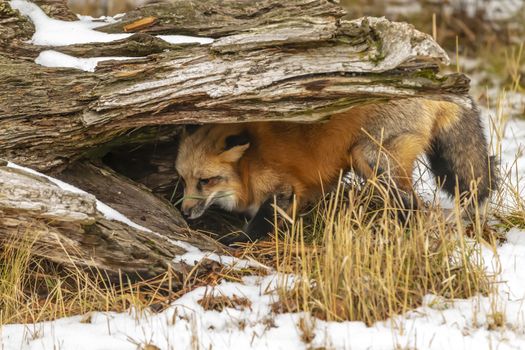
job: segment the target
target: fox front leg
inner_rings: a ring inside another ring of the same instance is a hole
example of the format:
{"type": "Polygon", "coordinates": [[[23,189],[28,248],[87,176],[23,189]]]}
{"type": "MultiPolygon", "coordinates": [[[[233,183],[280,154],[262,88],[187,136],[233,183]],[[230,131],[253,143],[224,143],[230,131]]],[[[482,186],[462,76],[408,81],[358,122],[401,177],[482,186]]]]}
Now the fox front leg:
{"type": "Polygon", "coordinates": [[[230,238],[222,241],[223,243],[230,244],[236,242],[249,241],[253,242],[264,238],[275,229],[274,225],[276,212],[274,206],[274,201],[277,206],[283,210],[288,211],[292,204],[294,196],[293,190],[291,186],[281,187],[277,192],[273,194],[263,202],[256,213],[247,224],[244,230],[244,235],[230,238]]]}
{"type": "Polygon", "coordinates": [[[249,240],[253,241],[264,238],[271,232],[275,230],[274,223],[276,222],[274,217],[276,213],[274,206],[274,199],[276,205],[284,211],[288,211],[292,204],[294,195],[291,185],[283,188],[265,201],[261,206],[254,217],[250,221],[247,225],[245,232],[249,240]]]}

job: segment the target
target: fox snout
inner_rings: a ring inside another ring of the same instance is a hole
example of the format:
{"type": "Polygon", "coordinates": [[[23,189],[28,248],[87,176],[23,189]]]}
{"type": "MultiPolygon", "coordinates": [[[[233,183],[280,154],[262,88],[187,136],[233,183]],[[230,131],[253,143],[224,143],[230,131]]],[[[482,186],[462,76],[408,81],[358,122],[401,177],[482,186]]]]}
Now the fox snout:
{"type": "Polygon", "coordinates": [[[206,208],[204,200],[187,199],[182,202],[181,210],[184,216],[188,217],[190,219],[196,219],[203,215],[204,212],[206,208]]]}
{"type": "Polygon", "coordinates": [[[190,215],[192,210],[195,205],[195,204],[188,203],[189,201],[184,200],[182,203],[181,209],[182,213],[186,216],[188,216],[190,215]]]}

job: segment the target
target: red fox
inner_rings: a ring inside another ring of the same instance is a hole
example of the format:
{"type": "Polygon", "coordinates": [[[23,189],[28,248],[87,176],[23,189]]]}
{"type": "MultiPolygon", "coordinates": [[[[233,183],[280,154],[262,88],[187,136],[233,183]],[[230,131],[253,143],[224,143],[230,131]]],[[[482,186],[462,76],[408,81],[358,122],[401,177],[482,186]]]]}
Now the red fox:
{"type": "Polygon", "coordinates": [[[247,214],[251,219],[245,232],[250,240],[260,239],[272,231],[274,195],[279,206],[287,210],[295,197],[299,208],[309,202],[319,199],[324,191],[336,186],[341,171],[352,170],[365,179],[377,178],[402,197],[402,207],[413,209],[418,205],[412,186],[412,174],[416,157],[426,153],[432,171],[447,192],[453,196],[457,185],[460,193],[469,193],[472,180],[477,182],[477,199],[481,202],[486,200],[495,183],[486,140],[477,107],[469,109],[450,102],[412,98],[403,100],[359,106],[333,116],[325,123],[307,124],[287,122],[258,122],[208,125],[202,126],[192,133],[185,132],[181,138],[175,167],[184,183],[183,213],[191,219],[198,218],[214,203],[226,210],[247,214]]]}

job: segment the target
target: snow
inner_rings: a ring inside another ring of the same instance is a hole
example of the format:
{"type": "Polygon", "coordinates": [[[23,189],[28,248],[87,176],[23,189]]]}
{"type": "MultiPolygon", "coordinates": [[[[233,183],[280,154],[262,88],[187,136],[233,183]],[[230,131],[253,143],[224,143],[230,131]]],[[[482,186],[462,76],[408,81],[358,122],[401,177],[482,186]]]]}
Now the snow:
{"type": "Polygon", "coordinates": [[[449,3],[455,7],[464,9],[469,17],[476,17],[481,12],[488,21],[501,21],[509,19],[516,15],[519,11],[523,9],[523,0],[482,0],[484,1],[476,0],[453,0],[449,3]]]}
{"type": "Polygon", "coordinates": [[[78,19],[81,21],[93,23],[93,26],[97,26],[96,27],[104,25],[109,24],[117,23],[125,14],[126,13],[121,13],[111,16],[106,16],[94,17],[87,15],[83,15],[77,14],[78,19]]]}
{"type": "Polygon", "coordinates": [[[211,44],[214,40],[215,39],[203,37],[193,37],[181,35],[157,35],[157,37],[172,44],[190,43],[194,43],[196,42],[202,44],[211,44]]]}
{"type": "MultiPolygon", "coordinates": [[[[132,310],[128,313],[99,312],[91,314],[91,323],[81,323],[82,316],[77,316],[28,326],[16,325],[4,326],[1,332],[4,349],[49,349],[55,347],[63,349],[136,349],[140,345],[151,344],[163,349],[213,348],[220,349],[305,349],[298,326],[301,318],[310,323],[315,335],[310,348],[323,347],[338,349],[383,349],[406,348],[429,349],[491,349],[497,345],[497,349],[516,349],[525,347],[524,325],[525,313],[522,306],[525,292],[525,269],[519,269],[525,262],[525,232],[514,230],[509,233],[509,241],[498,249],[503,276],[517,283],[507,283],[496,297],[506,318],[507,328],[499,330],[490,330],[485,326],[493,311],[491,307],[493,300],[489,297],[478,297],[467,300],[446,301],[433,296],[427,296],[423,306],[404,315],[367,327],[363,322],[328,322],[314,319],[304,313],[272,314],[272,304],[279,299],[276,290],[279,279],[286,277],[275,274],[262,277],[251,276],[243,278],[242,283],[222,282],[216,287],[200,287],[184,295],[173,303],[167,310],[157,314],[146,312],[140,315],[132,310]],[[227,308],[221,311],[206,310],[197,302],[209,295],[246,298],[250,305],[227,308]]],[[[485,251],[487,263],[491,263],[492,252],[485,251]]]]}
{"type": "MultiPolygon", "coordinates": [[[[239,269],[257,267],[267,269],[269,276],[246,276],[240,283],[222,281],[218,286],[200,287],[182,296],[167,309],[157,314],[147,311],[140,314],[133,309],[126,313],[98,312],[91,314],[91,323],[82,323],[83,315],[28,325],[6,325],[0,328],[0,349],[122,349],[136,349],[146,344],[152,344],[162,349],[210,348],[217,349],[301,349],[321,347],[337,349],[392,349],[396,348],[427,349],[525,349],[525,231],[514,227],[507,234],[507,241],[498,247],[496,253],[487,247],[482,247],[482,253],[487,271],[499,272],[498,292],[486,297],[479,296],[466,300],[446,300],[428,294],[422,307],[368,327],[363,322],[326,322],[302,313],[273,314],[272,303],[278,300],[277,283],[287,277],[293,282],[293,276],[280,276],[256,262],[202,251],[185,242],[173,242],[187,251],[173,260],[193,265],[206,258],[239,269]],[[250,306],[244,307],[226,308],[222,311],[206,310],[197,302],[210,293],[216,296],[235,296],[248,299],[250,306]],[[302,339],[298,325],[302,318],[310,323],[315,337],[307,346],[302,339]],[[495,312],[505,316],[504,327],[490,330],[488,325],[495,312]]],[[[525,120],[510,119],[503,128],[501,168],[516,173],[511,179],[514,187],[522,188],[525,183],[525,120]]],[[[96,206],[109,218],[135,225],[122,215],[98,201],[96,206]]],[[[51,181],[67,191],[82,191],[75,187],[46,176],[51,181]]],[[[488,118],[494,118],[494,111],[484,110],[483,116],[488,126],[488,118]]],[[[35,171],[9,163],[9,165],[37,174],[35,171]]]]}
{"type": "Polygon", "coordinates": [[[101,57],[83,58],[79,58],[51,50],[47,50],[41,52],[37,58],[35,59],[35,63],[47,67],[54,67],[73,68],[78,69],[89,72],[94,72],[97,66],[98,62],[102,61],[113,60],[127,60],[136,58],[134,57],[101,57]]]}
{"type": "Polygon", "coordinates": [[[111,34],[99,32],[92,29],[107,23],[101,22],[94,22],[89,20],[89,17],[83,17],[78,21],[65,21],[49,18],[36,4],[23,0],[13,0],[9,2],[13,9],[19,10],[21,14],[30,18],[35,27],[35,32],[30,42],[35,45],[56,46],[61,46],[75,44],[80,44],[98,42],[109,42],[126,38],[132,34],[111,34]]]}
{"type": "MultiPolygon", "coordinates": [[[[24,0],[10,0],[11,7],[18,10],[25,16],[29,17],[35,26],[35,33],[30,42],[35,45],[55,46],[59,46],[100,42],[109,42],[126,38],[132,35],[132,33],[111,34],[100,32],[93,29],[114,21],[108,17],[101,21],[88,16],[80,16],[80,21],[65,21],[54,19],[49,17],[34,3],[24,0]]],[[[180,35],[162,35],[157,37],[174,44],[191,43],[210,44],[214,39],[203,37],[196,37],[180,35]]]]}
{"type": "Polygon", "coordinates": [[[215,261],[223,265],[236,269],[245,269],[250,267],[268,270],[269,268],[266,266],[253,260],[248,260],[236,258],[236,257],[220,255],[212,252],[204,252],[192,245],[181,241],[171,241],[176,245],[186,250],[185,254],[174,256],[173,261],[178,263],[182,262],[192,266],[204,259],[215,261]]]}
{"type": "MultiPolygon", "coordinates": [[[[19,10],[21,14],[30,18],[35,27],[35,33],[29,42],[35,45],[48,46],[62,46],[75,44],[98,43],[110,42],[127,38],[132,35],[131,33],[111,34],[93,30],[108,23],[112,23],[116,21],[115,17],[107,17],[96,19],[89,16],[79,16],[79,21],[65,21],[54,19],[49,17],[34,3],[24,0],[11,0],[10,4],[13,9],[19,10]]],[[[51,50],[41,52],[34,62],[47,67],[60,67],[73,68],[91,72],[95,70],[98,62],[106,60],[118,60],[133,59],[133,57],[103,57],[81,58],[74,57],[51,50]]],[[[194,43],[205,44],[209,44],[213,42],[213,38],[187,36],[183,35],[158,35],[157,37],[172,44],[194,43]]]]}

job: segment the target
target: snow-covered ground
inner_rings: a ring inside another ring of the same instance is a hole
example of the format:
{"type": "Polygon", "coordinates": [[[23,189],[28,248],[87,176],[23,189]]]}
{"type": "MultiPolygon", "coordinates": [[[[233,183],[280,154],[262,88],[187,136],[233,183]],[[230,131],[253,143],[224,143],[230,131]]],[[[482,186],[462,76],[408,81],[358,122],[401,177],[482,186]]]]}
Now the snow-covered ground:
{"type": "MultiPolygon", "coordinates": [[[[325,322],[301,313],[274,314],[270,305],[278,299],[276,288],[280,276],[274,273],[267,276],[247,276],[241,283],[223,282],[213,288],[200,287],[186,294],[161,313],[145,312],[138,314],[132,310],[126,313],[100,312],[36,324],[0,326],[0,349],[135,349],[153,345],[161,349],[296,349],[319,348],[354,349],[525,349],[525,267],[525,230],[511,229],[507,234],[507,241],[494,252],[487,248],[483,248],[484,263],[490,271],[498,270],[501,282],[497,293],[488,297],[477,297],[466,300],[444,300],[428,295],[423,306],[410,312],[368,327],[363,322],[325,322]],[[205,310],[197,301],[209,294],[245,298],[250,302],[221,311],[205,310]],[[308,324],[316,335],[308,345],[303,341],[299,323],[308,324]],[[492,329],[490,318],[504,316],[504,327],[492,329]]],[[[525,121],[511,120],[506,125],[502,145],[502,169],[514,169],[518,176],[513,179],[522,189],[525,184],[525,121]]],[[[64,42],[49,43],[53,36],[45,36],[51,24],[63,29],[62,24],[50,19],[23,0],[14,0],[10,2],[36,21],[44,21],[38,26],[33,42],[61,46],[64,42]]],[[[174,259],[190,262],[204,258],[206,254],[193,247],[180,243],[189,253],[174,259]]],[[[80,33],[91,36],[92,21],[82,18],[78,23],[80,33]]],[[[98,203],[98,208],[111,218],[124,221],[128,219],[98,203]]],[[[224,262],[254,265],[253,261],[242,261],[216,255],[207,256],[224,262]]],[[[61,182],[54,182],[65,190],[79,191],[61,182]]],[[[496,112],[485,113],[487,119],[496,112]]],[[[66,61],[55,56],[55,62],[66,61]]],[[[96,66],[90,63],[90,70],[96,66]]]]}

